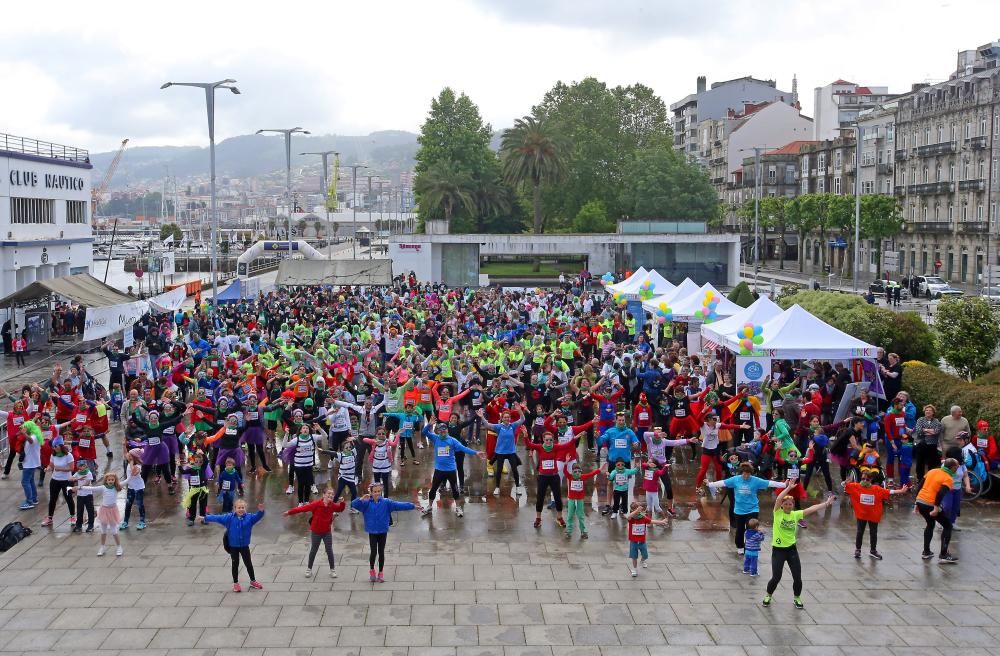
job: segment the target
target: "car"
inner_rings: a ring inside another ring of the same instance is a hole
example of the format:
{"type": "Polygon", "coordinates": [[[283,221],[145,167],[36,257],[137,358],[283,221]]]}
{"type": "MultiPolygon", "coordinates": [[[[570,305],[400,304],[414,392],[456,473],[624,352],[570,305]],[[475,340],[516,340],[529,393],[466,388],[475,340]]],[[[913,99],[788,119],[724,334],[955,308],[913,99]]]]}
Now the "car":
{"type": "Polygon", "coordinates": [[[901,288],[900,297],[901,300],[910,300],[910,292],[908,288],[899,284],[895,281],[878,279],[869,284],[869,291],[879,298],[884,298],[886,294],[887,289],[901,288]]]}
{"type": "Polygon", "coordinates": [[[964,295],[963,291],[952,287],[949,285],[944,286],[946,287],[936,289],[932,294],[932,298],[939,299],[950,297],[960,297],[964,295]]]}
{"type": "Polygon", "coordinates": [[[995,286],[985,288],[981,291],[980,296],[983,300],[987,300],[991,305],[1000,305],[1000,287],[995,286]]]}
{"type": "Polygon", "coordinates": [[[916,276],[918,293],[922,296],[929,298],[936,298],[940,296],[938,292],[951,287],[939,276],[916,276]]]}

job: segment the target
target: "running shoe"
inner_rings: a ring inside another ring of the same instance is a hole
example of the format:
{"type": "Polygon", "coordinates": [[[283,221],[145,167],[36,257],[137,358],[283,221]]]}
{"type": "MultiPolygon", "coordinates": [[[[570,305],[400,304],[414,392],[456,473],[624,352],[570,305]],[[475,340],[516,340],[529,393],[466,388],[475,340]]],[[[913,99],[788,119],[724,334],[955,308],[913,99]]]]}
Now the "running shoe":
{"type": "Polygon", "coordinates": [[[119,525],[119,530],[127,530],[129,526],[128,522],[126,521],[122,521],[119,525]]]}
{"type": "Polygon", "coordinates": [[[798,523],[799,528],[805,529],[808,528],[807,523],[803,520],[799,520],[798,523]]]}
{"type": "Polygon", "coordinates": [[[610,514],[610,518],[613,520],[617,519],[618,518],[618,514],[617,512],[613,512],[610,514]]]}
{"type": "Polygon", "coordinates": [[[22,510],[29,510],[33,507],[32,504],[26,501],[19,505],[19,509],[22,510]]]}
{"type": "Polygon", "coordinates": [[[263,588],[262,584],[255,580],[254,580],[250,582],[250,588],[253,589],[262,590],[263,588]]]}
{"type": "Polygon", "coordinates": [[[957,563],[959,559],[949,553],[939,556],[939,562],[947,564],[953,564],[957,563]]]}
{"type": "Polygon", "coordinates": [[[93,533],[95,529],[94,528],[93,526],[88,526],[85,530],[86,533],[93,533]]]}
{"type": "Polygon", "coordinates": [[[676,509],[672,506],[666,508],[666,513],[668,514],[672,517],[676,517],[677,515],[676,509]]]}
{"type": "Polygon", "coordinates": [[[377,576],[377,582],[382,583],[386,582],[385,581],[385,580],[383,572],[379,572],[377,576]]]}
{"type": "Polygon", "coordinates": [[[286,496],[287,495],[291,495],[294,491],[294,487],[292,485],[288,485],[285,491],[286,496]]]}
{"type": "Polygon", "coordinates": [[[99,557],[103,556],[105,554],[106,548],[104,545],[101,545],[98,550],[97,555],[99,557]]]}
{"type": "Polygon", "coordinates": [[[118,545],[116,549],[116,556],[122,556],[124,552],[123,550],[123,546],[122,545],[118,545]]]}
{"type": "Polygon", "coordinates": [[[744,555],[745,550],[743,549],[745,548],[737,548],[737,554],[740,555],[744,555]]]}
{"type": "Polygon", "coordinates": [[[637,577],[638,574],[636,569],[629,568],[630,573],[633,578],[637,577]]]}
{"type": "Polygon", "coordinates": [[[585,539],[583,540],[589,539],[589,534],[586,532],[582,532],[581,535],[581,539],[585,539]]]}
{"type": "Polygon", "coordinates": [[[762,606],[766,608],[770,606],[771,602],[771,596],[766,594],[762,601],[762,606]]]}
{"type": "Polygon", "coordinates": [[[455,512],[456,516],[460,518],[465,516],[464,515],[464,510],[460,507],[456,507],[455,512]]]}
{"type": "Polygon", "coordinates": [[[73,533],[80,533],[82,529],[80,525],[75,525],[72,530],[73,533]]]}
{"type": "Polygon", "coordinates": [[[928,560],[932,558],[933,558],[933,554],[928,551],[926,551],[922,553],[921,558],[924,560],[928,560]]]}
{"type": "Polygon", "coordinates": [[[526,493],[525,486],[521,485],[516,488],[516,495],[519,496],[523,495],[526,493]]]}
{"type": "Polygon", "coordinates": [[[500,494],[500,488],[498,487],[496,487],[493,492],[493,496],[497,498],[500,494]]]}
{"type": "Polygon", "coordinates": [[[421,515],[425,517],[431,515],[433,511],[433,509],[430,505],[422,511],[421,515]]]}
{"type": "Polygon", "coordinates": [[[332,569],[329,572],[329,577],[332,579],[336,579],[337,577],[337,575],[336,570],[332,569]]]}
{"type": "Polygon", "coordinates": [[[876,550],[872,550],[869,554],[872,559],[878,560],[882,560],[883,556],[878,552],[876,550]]]}
{"type": "Polygon", "coordinates": [[[861,557],[861,549],[856,549],[854,553],[854,558],[856,559],[860,559],[861,557]]]}
{"type": "Polygon", "coordinates": [[[758,573],[756,572],[750,572],[749,576],[750,575],[752,577],[757,577],[758,575],[758,573]]]}
{"type": "Polygon", "coordinates": [[[377,579],[376,574],[374,569],[371,569],[369,573],[369,578],[370,582],[376,582],[377,579]]]}
{"type": "Polygon", "coordinates": [[[305,577],[307,578],[311,578],[312,576],[312,570],[307,568],[305,571],[305,577]]]}
{"type": "Polygon", "coordinates": [[[317,495],[319,492],[318,488],[315,484],[311,486],[310,490],[312,495],[317,495]]]}
{"type": "Polygon", "coordinates": [[[641,562],[641,567],[644,568],[648,568],[648,563],[646,559],[643,559],[641,562]]]}
{"type": "Polygon", "coordinates": [[[414,458],[412,462],[416,465],[421,463],[420,462],[420,461],[414,458]]]}
{"type": "Polygon", "coordinates": [[[424,449],[425,447],[423,443],[418,443],[417,446],[418,449],[424,449]]]}
{"type": "Polygon", "coordinates": [[[802,610],[804,609],[804,605],[800,598],[796,596],[793,600],[793,604],[797,610],[802,610]]]}
{"type": "Polygon", "coordinates": [[[46,527],[51,526],[53,522],[52,518],[51,517],[47,517],[41,522],[41,526],[46,527]]]}
{"type": "Polygon", "coordinates": [[[558,516],[556,519],[557,524],[561,527],[564,528],[566,527],[566,523],[565,519],[561,516],[558,516]]]}
{"type": "Polygon", "coordinates": [[[136,526],[137,530],[144,530],[146,527],[146,523],[144,520],[140,520],[136,526]]]}
{"type": "Polygon", "coordinates": [[[535,528],[539,528],[541,525],[541,518],[536,517],[534,521],[533,526],[535,528]]]}
{"type": "Polygon", "coordinates": [[[242,589],[239,583],[234,583],[233,586],[233,592],[235,593],[239,593],[243,590],[242,589]]]}

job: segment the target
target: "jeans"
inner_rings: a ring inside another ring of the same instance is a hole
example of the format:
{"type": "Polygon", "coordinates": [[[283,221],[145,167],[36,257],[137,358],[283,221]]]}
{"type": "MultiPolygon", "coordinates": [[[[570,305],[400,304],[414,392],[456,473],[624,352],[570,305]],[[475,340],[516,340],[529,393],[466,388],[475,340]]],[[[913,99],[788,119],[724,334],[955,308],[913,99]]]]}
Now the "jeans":
{"type": "Polygon", "coordinates": [[[567,516],[566,535],[572,535],[573,531],[573,526],[574,518],[578,520],[579,527],[582,535],[587,533],[585,522],[585,503],[583,499],[567,499],[568,512],[567,516]]]}
{"type": "Polygon", "coordinates": [[[21,483],[25,496],[25,502],[29,504],[37,504],[37,488],[35,478],[35,473],[37,468],[24,467],[22,470],[22,479],[21,483]]]}
{"type": "Polygon", "coordinates": [[[758,566],[759,552],[749,551],[745,551],[744,557],[743,572],[754,575],[758,575],[758,566]]]}
{"type": "Polygon", "coordinates": [[[877,552],[877,542],[878,522],[857,519],[856,545],[856,549],[860,550],[862,546],[866,526],[868,530],[870,538],[870,552],[877,552]]]}
{"type": "Polygon", "coordinates": [[[128,489],[127,492],[123,520],[128,523],[130,517],[133,505],[137,507],[139,515],[140,521],[145,521],[144,493],[144,489],[128,489]]]}

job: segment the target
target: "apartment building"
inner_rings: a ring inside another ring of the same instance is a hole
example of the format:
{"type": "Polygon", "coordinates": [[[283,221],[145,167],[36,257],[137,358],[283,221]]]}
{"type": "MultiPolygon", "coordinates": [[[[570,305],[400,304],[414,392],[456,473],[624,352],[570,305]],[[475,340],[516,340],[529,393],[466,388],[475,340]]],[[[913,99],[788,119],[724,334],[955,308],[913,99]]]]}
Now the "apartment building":
{"type": "Polygon", "coordinates": [[[840,136],[842,130],[853,128],[862,111],[875,108],[893,98],[887,87],[859,85],[839,78],[830,84],[814,89],[814,132],[812,136],[814,140],[834,139],[840,136]]]}

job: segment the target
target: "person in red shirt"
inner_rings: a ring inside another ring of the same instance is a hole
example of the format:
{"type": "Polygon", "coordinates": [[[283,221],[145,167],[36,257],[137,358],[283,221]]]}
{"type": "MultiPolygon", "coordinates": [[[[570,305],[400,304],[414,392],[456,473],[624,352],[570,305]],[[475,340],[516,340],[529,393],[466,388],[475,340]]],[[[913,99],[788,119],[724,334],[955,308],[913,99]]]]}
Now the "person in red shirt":
{"type": "Polygon", "coordinates": [[[667,525],[667,519],[655,520],[646,515],[646,505],[633,501],[628,516],[628,528],[630,571],[632,577],[637,577],[638,556],[642,554],[642,568],[647,567],[648,551],[646,544],[647,528],[650,524],[661,526],[667,525]]]}
{"type": "MultiPolygon", "coordinates": [[[[642,436],[645,432],[650,431],[653,424],[653,411],[644,392],[640,392],[638,401],[633,410],[633,415],[632,420],[633,430],[637,435],[642,436]]],[[[645,452],[645,440],[640,445],[641,450],[645,452]]]]}
{"type": "Polygon", "coordinates": [[[972,443],[979,452],[987,466],[988,471],[995,469],[1000,461],[1000,450],[997,446],[996,438],[989,434],[989,423],[981,419],[976,422],[976,433],[971,437],[972,443]]]}
{"type": "Polygon", "coordinates": [[[55,396],[56,412],[56,423],[64,423],[73,419],[80,403],[80,396],[77,391],[73,389],[71,378],[66,378],[63,383],[62,387],[55,396]]]}
{"type": "Polygon", "coordinates": [[[542,444],[525,443],[528,450],[536,452],[538,458],[536,504],[536,515],[534,527],[538,528],[541,524],[541,512],[547,491],[551,489],[555,504],[555,508],[557,515],[557,523],[565,529],[566,523],[562,515],[561,481],[558,472],[558,462],[563,459],[571,451],[575,452],[577,445],[575,440],[560,444],[556,444],[553,433],[547,432],[542,435],[542,444]]]}
{"type": "Polygon", "coordinates": [[[22,334],[15,337],[12,342],[12,346],[15,356],[16,366],[27,366],[24,357],[27,350],[27,342],[22,333],[22,334]]]}
{"type": "Polygon", "coordinates": [[[884,503],[890,496],[909,492],[909,486],[891,490],[872,484],[872,474],[868,472],[862,472],[858,483],[848,482],[843,483],[846,494],[850,499],[857,523],[855,558],[860,559],[864,533],[866,526],[869,530],[870,546],[870,555],[873,559],[882,560],[882,556],[877,550],[877,529],[882,517],[884,503]]]}
{"type": "Polygon", "coordinates": [[[585,481],[598,475],[601,470],[597,468],[584,474],[578,463],[574,463],[567,478],[567,499],[568,511],[566,533],[566,540],[572,537],[574,519],[578,520],[582,539],[588,539],[588,534],[585,523],[585,481]]]}
{"type": "Polygon", "coordinates": [[[312,513],[310,521],[310,530],[311,544],[305,576],[308,578],[312,576],[314,561],[321,542],[324,544],[330,570],[330,578],[336,578],[335,561],[332,546],[332,523],[336,514],[344,511],[346,507],[343,497],[334,501],[334,489],[328,485],[324,490],[321,498],[312,502],[287,510],[282,514],[289,516],[306,512],[312,513]]]}

